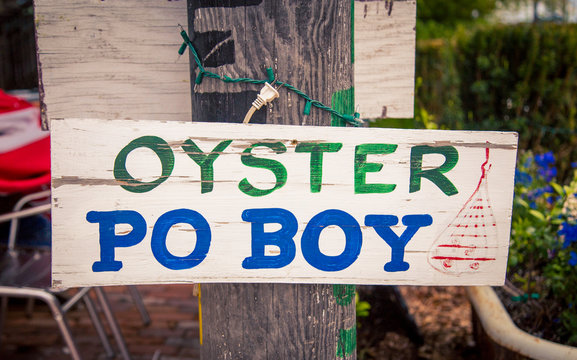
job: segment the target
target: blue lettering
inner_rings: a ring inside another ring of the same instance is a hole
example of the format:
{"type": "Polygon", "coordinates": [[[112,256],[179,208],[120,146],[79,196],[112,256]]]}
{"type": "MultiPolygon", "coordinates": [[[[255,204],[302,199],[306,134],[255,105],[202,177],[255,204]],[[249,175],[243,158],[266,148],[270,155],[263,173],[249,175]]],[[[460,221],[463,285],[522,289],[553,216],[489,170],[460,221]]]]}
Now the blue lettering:
{"type": "Polygon", "coordinates": [[[307,225],[302,236],[301,244],[303,255],[307,262],[314,267],[320,270],[327,271],[340,271],[350,266],[359,256],[362,244],[362,233],[358,222],[350,215],[342,210],[330,209],[322,212],[314,216],[307,225]],[[335,225],[340,227],[344,231],[346,244],[344,250],[340,255],[334,256],[328,256],[320,252],[319,243],[320,235],[324,228],[331,225],[335,225]]]}
{"type": "Polygon", "coordinates": [[[100,260],[93,263],[92,272],[117,271],[122,268],[122,261],[115,261],[115,247],[131,247],[141,242],[146,234],[146,223],[144,219],[138,212],[129,210],[119,210],[106,212],[92,211],[88,212],[86,216],[86,220],[91,223],[99,223],[100,260]],[[122,235],[116,235],[115,224],[127,224],[133,227],[129,233],[122,235]]]}
{"type": "Polygon", "coordinates": [[[151,240],[151,246],[153,254],[159,263],[168,268],[174,270],[189,269],[195,267],[204,260],[208,253],[211,241],[211,233],[209,224],[202,215],[195,211],[188,209],[176,209],[168,212],[159,217],[153,229],[151,240]],[[172,226],[180,223],[185,223],[189,224],[195,229],[196,237],[196,242],[194,250],[188,255],[181,257],[171,254],[166,247],[166,241],[167,235],[172,226]]]}
{"type": "Polygon", "coordinates": [[[248,209],[243,211],[242,218],[244,221],[251,222],[251,238],[252,236],[251,256],[244,259],[241,266],[246,269],[281,268],[292,262],[296,253],[296,247],[293,239],[298,229],[297,219],[290,211],[279,208],[270,208],[266,209],[248,209]],[[265,255],[265,245],[272,245],[276,246],[281,250],[277,256],[265,255]],[[277,223],[281,225],[281,229],[274,232],[264,232],[264,223],[277,223]]]}
{"type": "Polygon", "coordinates": [[[404,261],[404,254],[406,245],[413,237],[419,228],[432,225],[432,217],[426,213],[422,215],[407,215],[402,218],[402,222],[407,227],[400,237],[390,228],[398,223],[398,218],[393,215],[367,215],[365,218],[365,225],[374,227],[376,232],[391,248],[392,252],[391,257],[391,261],[385,264],[384,270],[388,272],[393,272],[408,271],[410,264],[404,261]]]}

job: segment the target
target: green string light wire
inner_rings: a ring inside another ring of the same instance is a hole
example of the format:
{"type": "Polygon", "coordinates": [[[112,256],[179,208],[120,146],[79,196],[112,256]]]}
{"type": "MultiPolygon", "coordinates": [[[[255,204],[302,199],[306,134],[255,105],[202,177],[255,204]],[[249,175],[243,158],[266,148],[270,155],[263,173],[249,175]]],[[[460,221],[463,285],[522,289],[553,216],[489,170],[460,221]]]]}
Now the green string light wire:
{"type": "Polygon", "coordinates": [[[228,83],[239,83],[262,84],[274,82],[284,88],[295,93],[307,101],[304,111],[305,116],[309,114],[311,106],[314,106],[331,114],[338,117],[355,126],[362,126],[363,122],[359,118],[359,114],[355,113],[351,115],[341,113],[332,108],[325,105],[319,101],[311,98],[308,95],[292,85],[281,81],[275,78],[272,68],[267,68],[268,80],[260,80],[248,78],[232,78],[228,76],[221,76],[215,73],[209,71],[204,68],[196,50],[184,29],[182,29],[180,33],[184,41],[178,52],[182,56],[187,47],[189,48],[193,56],[199,72],[195,80],[196,84],[200,85],[202,81],[205,77],[216,79],[228,83]]]}

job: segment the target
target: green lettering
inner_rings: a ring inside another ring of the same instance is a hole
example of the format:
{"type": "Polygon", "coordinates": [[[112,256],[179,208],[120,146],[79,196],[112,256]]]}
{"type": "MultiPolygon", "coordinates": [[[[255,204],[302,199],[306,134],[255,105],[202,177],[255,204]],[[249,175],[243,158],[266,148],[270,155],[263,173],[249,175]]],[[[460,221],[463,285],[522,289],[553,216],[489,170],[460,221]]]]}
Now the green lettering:
{"type": "Polygon", "coordinates": [[[232,140],[225,140],[219,143],[210,153],[206,154],[191,140],[187,139],[182,146],[182,148],[188,156],[192,159],[200,166],[201,172],[201,193],[211,192],[213,190],[214,180],[214,171],[213,164],[216,159],[232,142],[232,140]]]}
{"type": "Polygon", "coordinates": [[[134,140],[124,147],[118,154],[115,160],[113,173],[116,180],[122,183],[121,187],[128,191],[135,193],[142,193],[150,191],[168,179],[174,167],[174,155],[169,145],[162,138],[154,136],[144,136],[134,140]],[[126,169],[126,160],[129,153],[135,149],[141,147],[145,147],[154,151],[161,161],[162,169],[161,176],[152,182],[143,182],[132,177],[126,169]]]}
{"type": "Polygon", "coordinates": [[[294,152],[301,153],[311,153],[310,162],[310,190],[312,193],[316,193],[320,192],[322,183],[322,177],[323,155],[324,152],[338,152],[342,147],[342,143],[310,143],[304,142],[297,145],[294,152]]]}
{"type": "Polygon", "coordinates": [[[285,185],[287,180],[287,172],[285,167],[279,162],[275,160],[254,157],[251,153],[255,147],[263,146],[272,149],[276,154],[286,153],[286,147],[281,142],[269,143],[262,142],[254,144],[245,149],[241,155],[241,161],[244,165],[252,167],[268,169],[275,175],[276,179],[275,185],[270,189],[258,189],[251,185],[246,178],[240,181],[238,188],[247,195],[255,197],[264,196],[269,194],[285,185]]]}
{"type": "Polygon", "coordinates": [[[455,167],[459,159],[458,151],[452,146],[446,146],[434,147],[426,145],[415,146],[411,149],[410,168],[410,183],[409,192],[412,193],[420,190],[421,184],[421,178],[426,178],[439,187],[446,195],[451,196],[457,194],[458,190],[448,178],[443,175],[455,167]],[[426,170],[422,170],[422,160],[424,154],[440,154],[445,157],[445,161],[440,167],[426,170]]]}
{"type": "Polygon", "coordinates": [[[382,163],[374,163],[366,162],[367,154],[389,154],[394,152],[398,145],[392,144],[360,144],[355,147],[354,171],[355,193],[387,193],[391,192],[396,188],[396,184],[366,184],[366,172],[378,172],[382,169],[383,165],[382,163]]]}

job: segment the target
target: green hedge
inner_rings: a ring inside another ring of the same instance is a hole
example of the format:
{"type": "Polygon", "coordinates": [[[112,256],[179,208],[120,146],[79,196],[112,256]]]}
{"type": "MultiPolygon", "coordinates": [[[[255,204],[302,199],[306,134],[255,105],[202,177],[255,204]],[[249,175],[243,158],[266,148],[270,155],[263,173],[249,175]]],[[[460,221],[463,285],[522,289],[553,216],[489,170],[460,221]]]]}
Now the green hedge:
{"type": "MultiPolygon", "coordinates": [[[[551,150],[561,159],[577,159],[577,25],[540,24],[536,25],[523,25],[510,26],[499,25],[478,29],[468,34],[461,33],[450,40],[433,40],[419,41],[417,47],[417,115],[424,109],[435,118],[435,122],[442,128],[486,130],[513,130],[520,133],[520,149],[532,149],[537,152],[551,150]]],[[[560,169],[565,176],[570,174],[570,165],[568,160],[566,165],[560,169]]]]}

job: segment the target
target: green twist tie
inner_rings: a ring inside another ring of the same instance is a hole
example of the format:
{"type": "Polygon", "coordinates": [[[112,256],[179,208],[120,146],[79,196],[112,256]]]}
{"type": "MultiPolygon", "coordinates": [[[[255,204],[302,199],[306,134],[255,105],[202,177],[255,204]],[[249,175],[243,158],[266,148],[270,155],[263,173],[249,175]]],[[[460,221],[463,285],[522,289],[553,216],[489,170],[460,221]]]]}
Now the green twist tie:
{"type": "Polygon", "coordinates": [[[187,47],[187,43],[185,43],[187,42],[183,43],[178,51],[179,55],[183,55],[187,47]]]}
{"type": "Polygon", "coordinates": [[[306,115],[310,115],[311,108],[312,106],[312,102],[308,101],[307,101],[305,105],[305,107],[303,111],[303,114],[306,115]]]}
{"type": "Polygon", "coordinates": [[[269,67],[266,70],[268,77],[269,83],[271,83],[271,84],[275,81],[275,77],[274,74],[273,69],[269,67]]]}
{"type": "Polygon", "coordinates": [[[185,30],[182,30],[180,33],[182,38],[184,39],[186,45],[187,44],[190,42],[191,42],[185,30]]]}
{"type": "Polygon", "coordinates": [[[204,72],[202,71],[201,70],[195,80],[195,83],[199,85],[201,84],[204,77],[204,72]]]}
{"type": "MultiPolygon", "coordinates": [[[[312,99],[306,94],[292,85],[275,79],[274,73],[272,68],[267,68],[266,70],[268,77],[270,83],[276,82],[281,86],[303,98],[306,102],[304,111],[305,115],[309,115],[312,105],[331,114],[338,117],[355,126],[362,126],[362,121],[358,118],[361,116],[357,113],[350,115],[343,114],[330,107],[323,104],[317,100],[312,99]]],[[[264,80],[259,80],[248,78],[232,78],[228,76],[222,76],[206,70],[205,69],[196,50],[193,45],[185,30],[182,30],[180,33],[186,45],[182,45],[178,51],[181,56],[184,52],[187,45],[194,58],[194,61],[199,69],[199,73],[195,80],[196,85],[200,85],[204,77],[207,77],[215,79],[228,83],[239,83],[264,84],[268,81],[264,80]]]]}

